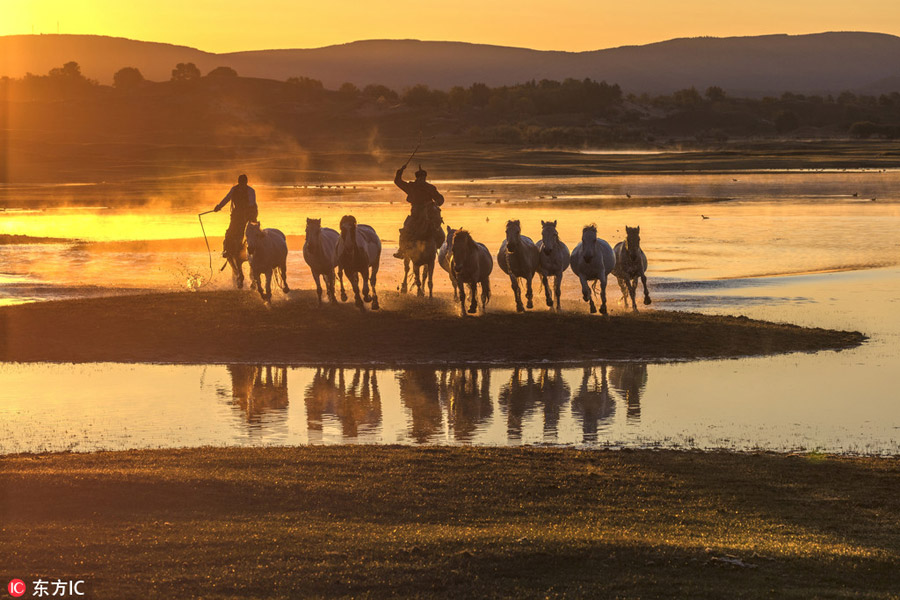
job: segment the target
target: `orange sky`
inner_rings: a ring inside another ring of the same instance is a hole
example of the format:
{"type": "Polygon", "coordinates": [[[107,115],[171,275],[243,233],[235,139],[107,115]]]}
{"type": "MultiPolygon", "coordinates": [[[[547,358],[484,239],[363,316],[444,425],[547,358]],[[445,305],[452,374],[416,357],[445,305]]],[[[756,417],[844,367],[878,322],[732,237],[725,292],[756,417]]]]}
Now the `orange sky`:
{"type": "Polygon", "coordinates": [[[428,0],[321,0],[314,2],[291,0],[133,0],[0,0],[0,35],[57,32],[76,34],[99,34],[186,45],[213,52],[292,47],[314,47],[371,38],[413,38],[431,40],[452,40],[536,48],[577,51],[646,43],[678,37],[708,35],[715,36],[752,35],[771,33],[808,33],[839,30],[866,31],[900,34],[900,3],[896,0],[757,0],[737,3],[708,0],[455,0],[447,3],[428,0]]]}

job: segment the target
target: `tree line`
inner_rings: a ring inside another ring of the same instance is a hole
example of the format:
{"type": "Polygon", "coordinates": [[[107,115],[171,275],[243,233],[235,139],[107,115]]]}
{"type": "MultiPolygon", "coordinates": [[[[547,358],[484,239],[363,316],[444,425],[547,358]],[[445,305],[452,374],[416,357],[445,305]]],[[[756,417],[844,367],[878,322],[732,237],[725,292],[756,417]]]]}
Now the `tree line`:
{"type": "Polygon", "coordinates": [[[123,67],[114,74],[111,88],[85,77],[74,60],[41,75],[28,74],[20,79],[0,78],[0,88],[7,99],[29,102],[97,99],[104,95],[127,99],[150,93],[189,98],[202,108],[202,102],[235,94],[270,117],[271,123],[297,112],[320,110],[327,115],[352,112],[374,121],[398,118],[430,119],[441,132],[481,142],[536,146],[574,146],[617,143],[657,143],[676,140],[694,140],[698,142],[724,142],[732,138],[782,136],[842,136],[895,139],[900,136],[900,93],[865,95],[846,91],[833,95],[805,95],[788,92],[763,98],[733,97],[716,85],[702,91],[690,87],[667,94],[625,94],[617,84],[589,79],[534,80],[515,85],[491,86],[480,83],[443,90],[420,84],[399,90],[373,83],[360,88],[350,82],[329,90],[318,80],[300,76],[281,82],[242,77],[233,69],[223,65],[203,74],[194,63],[177,63],[166,82],[148,81],[136,67],[123,67]]]}

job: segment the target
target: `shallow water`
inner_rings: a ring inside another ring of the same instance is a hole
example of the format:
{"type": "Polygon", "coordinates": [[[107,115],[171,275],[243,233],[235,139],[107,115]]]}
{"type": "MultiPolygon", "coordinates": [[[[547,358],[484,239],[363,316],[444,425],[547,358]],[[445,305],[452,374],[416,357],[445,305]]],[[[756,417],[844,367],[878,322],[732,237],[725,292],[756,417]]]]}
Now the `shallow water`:
{"type": "MultiPolygon", "coordinates": [[[[521,218],[525,234],[538,235],[541,219],[558,219],[561,236],[573,248],[584,223],[597,222],[600,235],[615,244],[627,225],[641,225],[655,308],[734,314],[812,326],[860,330],[871,340],[855,350],[732,360],[653,364],[623,363],[571,368],[340,371],[260,365],[0,365],[0,452],[83,450],[204,445],[327,443],[446,443],[508,445],[535,443],[608,446],[801,450],[874,454],[900,454],[900,417],[895,373],[900,372],[900,228],[900,203],[890,195],[900,185],[900,174],[887,172],[675,175],[437,182],[447,197],[443,216],[451,226],[464,225],[496,251],[507,218],[521,218]],[[680,197],[684,203],[631,207],[625,193],[636,199],[680,197]],[[615,203],[600,209],[591,202],[615,203]]],[[[0,247],[0,304],[158,289],[186,289],[186,280],[210,272],[196,216],[207,205],[163,210],[155,197],[151,206],[131,209],[59,209],[7,211],[0,222],[0,233],[83,239],[89,242],[0,247]],[[193,243],[137,245],[132,240],[167,240],[194,237],[193,243]]],[[[358,182],[335,187],[295,188],[258,186],[264,226],[277,226],[290,236],[302,235],[306,216],[321,216],[333,227],[345,212],[374,225],[385,241],[381,289],[395,289],[401,277],[399,262],[389,258],[406,203],[386,182],[358,182]]],[[[292,252],[288,268],[291,287],[310,288],[312,283],[299,252],[292,252]]],[[[495,308],[510,306],[508,284],[494,272],[495,308]]],[[[208,234],[225,229],[226,215],[204,216],[208,234]]],[[[22,208],[34,208],[42,198],[22,189],[22,208]]],[[[567,274],[564,295],[577,299],[575,279],[567,274]]],[[[217,272],[209,288],[230,286],[229,278],[217,272]]],[[[444,273],[437,274],[435,292],[450,291],[444,273]]],[[[205,187],[200,196],[211,204],[220,190],[205,187]]],[[[622,310],[617,289],[610,291],[612,311],[622,310]]],[[[214,252],[222,238],[212,238],[214,252]]]]}

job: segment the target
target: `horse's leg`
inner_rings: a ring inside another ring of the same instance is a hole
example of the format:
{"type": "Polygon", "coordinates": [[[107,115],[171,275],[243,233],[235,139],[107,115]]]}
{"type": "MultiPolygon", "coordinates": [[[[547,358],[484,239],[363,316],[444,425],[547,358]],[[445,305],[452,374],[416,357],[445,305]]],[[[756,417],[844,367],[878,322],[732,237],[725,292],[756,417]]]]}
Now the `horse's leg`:
{"type": "Polygon", "coordinates": [[[548,276],[542,274],[540,275],[542,287],[544,288],[546,303],[549,308],[553,307],[552,291],[549,284],[549,280],[548,276]]]}
{"type": "Polygon", "coordinates": [[[621,290],[623,302],[626,309],[628,308],[628,301],[629,295],[628,290],[626,284],[627,278],[623,278],[616,275],[617,280],[621,290]]]}
{"type": "Polygon", "coordinates": [[[427,265],[428,294],[429,298],[433,298],[433,284],[434,262],[433,258],[427,265]]]}
{"type": "Polygon", "coordinates": [[[489,277],[487,277],[481,281],[482,287],[482,292],[481,296],[482,304],[482,314],[486,314],[486,306],[490,299],[491,295],[490,281],[489,277]]]}
{"type": "Polygon", "coordinates": [[[290,292],[290,289],[287,283],[286,276],[286,258],[282,262],[280,266],[280,270],[282,282],[282,291],[286,294],[290,292]]]}
{"type": "Polygon", "coordinates": [[[325,281],[327,295],[330,301],[336,303],[337,301],[335,294],[335,274],[334,269],[335,268],[331,267],[323,273],[323,277],[325,281]]]}
{"type": "Polygon", "coordinates": [[[608,274],[604,273],[600,276],[601,292],[601,301],[600,314],[606,315],[608,314],[607,307],[606,289],[607,283],[608,274]]]}
{"type": "MultiPolygon", "coordinates": [[[[344,283],[344,276],[343,269],[340,265],[338,268],[338,279],[340,284],[341,296],[341,301],[345,303],[348,299],[348,296],[345,290],[344,283]]],[[[348,274],[348,280],[351,278],[348,274]]]]}
{"type": "Polygon", "coordinates": [[[450,278],[453,289],[454,299],[458,299],[459,297],[459,288],[458,283],[456,277],[452,274],[451,270],[450,278]]]}
{"type": "Polygon", "coordinates": [[[347,277],[352,287],[355,299],[355,303],[358,308],[363,311],[365,310],[365,305],[361,296],[360,293],[358,278],[358,274],[355,272],[347,273],[347,277]]]}
{"type": "Polygon", "coordinates": [[[626,281],[628,288],[629,295],[632,303],[633,312],[639,312],[636,303],[635,297],[637,286],[637,278],[632,278],[628,277],[626,281]]]}
{"type": "Polygon", "coordinates": [[[371,298],[369,284],[369,275],[370,271],[367,265],[360,273],[362,280],[362,286],[363,298],[365,302],[371,302],[371,298]]]}
{"type": "Polygon", "coordinates": [[[462,317],[463,316],[464,318],[467,314],[466,305],[465,284],[460,282],[458,289],[458,297],[460,304],[462,317]]]}
{"type": "Polygon", "coordinates": [[[509,277],[512,289],[514,293],[516,308],[517,312],[524,312],[525,309],[522,303],[521,296],[521,292],[518,283],[518,278],[512,270],[510,270],[509,277]]]}
{"type": "Polygon", "coordinates": [[[556,309],[558,313],[561,310],[560,305],[561,292],[561,288],[562,272],[555,275],[555,280],[554,285],[556,300],[556,309]]]}
{"type": "Polygon", "coordinates": [[[477,302],[478,298],[477,293],[477,282],[473,282],[469,284],[470,286],[470,297],[471,295],[470,303],[468,311],[471,313],[477,313],[477,302]]]}
{"type": "Polygon", "coordinates": [[[377,270],[373,269],[370,276],[372,297],[372,310],[378,310],[380,306],[378,300],[376,288],[377,276],[377,270]]]}
{"type": "Polygon", "coordinates": [[[265,289],[265,293],[264,298],[266,302],[270,302],[272,297],[271,288],[271,281],[273,277],[273,270],[268,270],[264,272],[266,281],[265,289]]]}
{"type": "Polygon", "coordinates": [[[532,273],[526,280],[526,299],[527,301],[526,306],[529,310],[533,308],[533,286],[532,281],[534,274],[532,273]]]}
{"type": "Polygon", "coordinates": [[[235,285],[238,290],[243,288],[244,279],[242,270],[241,265],[236,258],[230,257],[226,260],[230,265],[232,270],[233,280],[235,285]]]}
{"type": "Polygon", "coordinates": [[[647,286],[647,280],[645,272],[642,270],[640,276],[643,287],[644,295],[644,305],[651,305],[651,300],[647,286]]]}
{"type": "Polygon", "coordinates": [[[590,313],[596,313],[596,307],[594,303],[592,294],[591,290],[588,285],[586,277],[583,275],[579,274],[579,278],[581,283],[583,296],[584,301],[588,302],[590,307],[590,313]]]}
{"type": "MultiPolygon", "coordinates": [[[[313,274],[316,287],[318,302],[319,306],[323,305],[322,304],[322,287],[320,281],[321,274],[315,271],[313,274]]],[[[327,286],[327,279],[326,284],[327,286]]]]}
{"type": "Polygon", "coordinates": [[[400,293],[403,294],[407,293],[408,289],[408,281],[409,275],[410,261],[408,257],[404,257],[403,262],[404,270],[404,274],[400,289],[400,293]]]}
{"type": "Polygon", "coordinates": [[[424,263],[420,265],[415,265],[413,270],[415,278],[415,284],[417,288],[417,297],[424,297],[424,284],[425,272],[426,268],[424,263]]]}

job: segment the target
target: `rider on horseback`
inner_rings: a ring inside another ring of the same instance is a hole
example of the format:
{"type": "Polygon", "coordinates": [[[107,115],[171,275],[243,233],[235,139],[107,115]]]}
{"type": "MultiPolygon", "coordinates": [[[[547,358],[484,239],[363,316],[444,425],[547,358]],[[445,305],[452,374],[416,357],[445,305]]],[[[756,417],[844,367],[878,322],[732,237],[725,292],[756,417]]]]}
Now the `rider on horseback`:
{"type": "Polygon", "coordinates": [[[399,250],[393,255],[397,258],[403,258],[417,241],[427,240],[430,236],[434,238],[438,247],[443,242],[444,236],[440,206],[444,203],[444,198],[437,190],[435,186],[426,181],[427,172],[420,165],[415,174],[416,178],[414,182],[406,182],[402,178],[406,165],[397,170],[394,182],[400,189],[407,193],[407,200],[411,205],[411,211],[400,231],[399,250]]]}
{"type": "Polygon", "coordinates": [[[258,217],[258,211],[255,190],[248,185],[248,177],[243,174],[239,176],[237,185],[233,186],[225,197],[214,209],[217,213],[230,201],[231,207],[230,222],[225,234],[222,256],[227,258],[233,254],[240,253],[240,249],[243,244],[244,231],[247,223],[251,221],[256,221],[258,217]]]}

